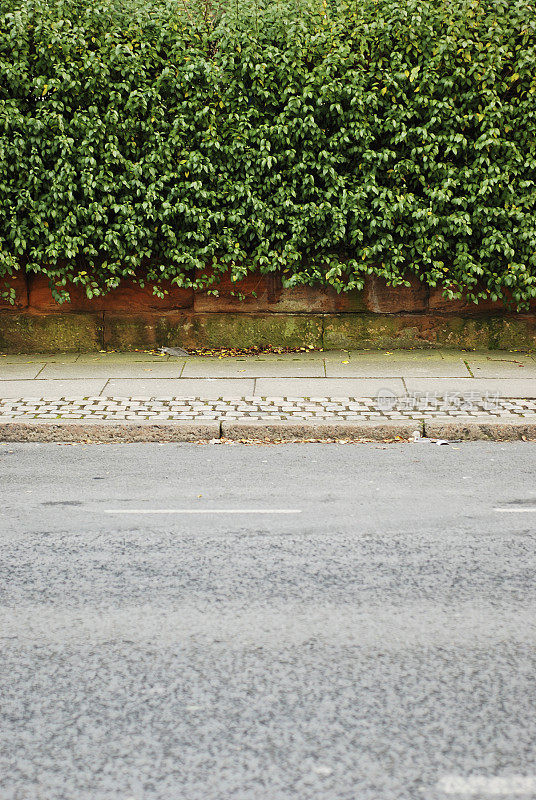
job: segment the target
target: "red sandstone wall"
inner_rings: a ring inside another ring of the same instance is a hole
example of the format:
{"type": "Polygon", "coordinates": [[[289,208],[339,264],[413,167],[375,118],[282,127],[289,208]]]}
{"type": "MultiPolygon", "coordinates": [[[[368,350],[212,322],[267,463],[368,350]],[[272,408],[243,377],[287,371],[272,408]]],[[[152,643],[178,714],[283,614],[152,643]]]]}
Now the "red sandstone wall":
{"type": "Polygon", "coordinates": [[[48,279],[43,275],[28,275],[28,308],[41,312],[100,311],[128,312],[151,311],[166,311],[192,307],[194,293],[190,290],[181,289],[166,281],[162,287],[168,292],[162,300],[154,294],[152,285],[147,285],[143,288],[132,281],[124,280],[118,288],[111,291],[105,295],[89,299],[81,286],[71,285],[65,287],[70,295],[70,302],[59,304],[53,298],[48,279]]]}
{"type": "Polygon", "coordinates": [[[28,289],[26,276],[18,273],[16,276],[0,278],[0,293],[6,290],[15,289],[15,304],[13,305],[0,296],[0,309],[8,308],[18,310],[27,308],[28,304],[28,289]]]}
{"type": "MultiPolygon", "coordinates": [[[[226,312],[323,313],[371,312],[381,314],[413,313],[426,312],[465,315],[504,311],[503,303],[488,301],[476,304],[463,300],[450,301],[444,298],[440,289],[431,289],[425,286],[415,277],[410,278],[410,286],[387,286],[384,280],[374,276],[367,277],[364,291],[340,294],[329,288],[300,287],[293,289],[284,289],[276,275],[248,274],[242,281],[232,282],[228,274],[223,275],[219,284],[214,286],[219,296],[210,295],[208,290],[195,292],[190,289],[181,289],[168,282],[164,287],[168,292],[162,300],[153,294],[152,284],[143,288],[131,281],[123,281],[120,287],[101,297],[88,299],[84,290],[77,286],[67,286],[71,299],[69,303],[59,304],[53,299],[48,280],[44,275],[18,275],[7,279],[7,284],[15,289],[15,306],[0,298],[0,310],[26,310],[30,313],[116,312],[124,314],[146,312],[162,312],[186,309],[199,313],[226,312]]],[[[0,290],[5,288],[0,278],[0,290]]]]}

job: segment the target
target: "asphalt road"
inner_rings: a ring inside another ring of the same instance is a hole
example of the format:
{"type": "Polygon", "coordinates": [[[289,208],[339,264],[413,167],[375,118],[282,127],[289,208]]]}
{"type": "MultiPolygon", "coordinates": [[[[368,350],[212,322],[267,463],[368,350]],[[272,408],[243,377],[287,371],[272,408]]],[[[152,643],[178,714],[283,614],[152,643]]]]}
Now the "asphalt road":
{"type": "Polygon", "coordinates": [[[536,797],[536,557],[536,444],[467,443],[459,444],[229,446],[225,445],[0,445],[0,572],[1,702],[0,800],[445,800],[536,797]]]}

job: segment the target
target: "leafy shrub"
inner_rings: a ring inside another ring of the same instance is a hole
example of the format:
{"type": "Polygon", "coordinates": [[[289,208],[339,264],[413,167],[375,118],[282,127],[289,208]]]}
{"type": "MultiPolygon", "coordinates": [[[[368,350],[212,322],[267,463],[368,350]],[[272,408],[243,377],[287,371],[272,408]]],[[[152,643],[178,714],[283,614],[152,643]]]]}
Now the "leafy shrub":
{"type": "Polygon", "coordinates": [[[366,273],[384,276],[393,286],[415,273],[429,286],[442,286],[449,297],[503,298],[524,309],[536,292],[536,8],[526,0],[363,0],[350,2],[242,3],[211,9],[158,0],[137,3],[123,0],[2,0],[0,15],[0,276],[20,268],[47,274],[60,300],[68,281],[85,286],[89,297],[116,287],[124,276],[155,282],[169,278],[181,286],[201,287],[215,279],[202,271],[208,265],[237,279],[251,270],[280,272],[285,286],[320,283],[343,291],[362,286],[366,273]]]}

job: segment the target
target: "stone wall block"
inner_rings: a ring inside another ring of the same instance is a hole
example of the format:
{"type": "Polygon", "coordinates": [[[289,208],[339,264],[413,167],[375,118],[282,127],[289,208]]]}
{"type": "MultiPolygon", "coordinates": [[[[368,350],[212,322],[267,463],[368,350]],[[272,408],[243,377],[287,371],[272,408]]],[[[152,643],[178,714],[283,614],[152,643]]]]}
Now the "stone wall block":
{"type": "Polygon", "coordinates": [[[220,280],[207,290],[196,292],[194,299],[194,310],[202,313],[241,312],[308,313],[336,313],[367,311],[362,292],[338,293],[330,287],[314,286],[301,286],[293,288],[283,288],[280,276],[276,273],[269,273],[265,275],[258,273],[249,273],[241,280],[235,282],[231,280],[229,273],[222,273],[220,280]],[[218,292],[218,297],[208,292],[214,290],[218,292]]]}
{"type": "Polygon", "coordinates": [[[385,280],[377,276],[368,276],[365,285],[364,299],[367,309],[374,313],[399,313],[404,312],[413,313],[427,310],[427,298],[428,292],[426,287],[415,275],[408,275],[407,279],[411,285],[388,286],[385,280]]]}
{"type": "Polygon", "coordinates": [[[193,306],[193,290],[179,288],[169,282],[164,282],[163,287],[169,292],[162,299],[154,295],[152,284],[147,284],[143,287],[131,280],[123,279],[119,287],[102,296],[88,298],[83,287],[71,284],[65,287],[70,295],[70,301],[59,305],[53,298],[48,278],[44,275],[37,274],[29,276],[29,308],[42,312],[68,313],[74,311],[107,312],[140,312],[163,311],[186,308],[193,306]]]}
{"type": "Polygon", "coordinates": [[[28,288],[26,276],[23,272],[18,272],[11,276],[8,275],[0,276],[0,294],[13,289],[15,292],[14,305],[8,300],[0,296],[0,309],[11,309],[16,310],[23,309],[28,307],[28,288]]]}

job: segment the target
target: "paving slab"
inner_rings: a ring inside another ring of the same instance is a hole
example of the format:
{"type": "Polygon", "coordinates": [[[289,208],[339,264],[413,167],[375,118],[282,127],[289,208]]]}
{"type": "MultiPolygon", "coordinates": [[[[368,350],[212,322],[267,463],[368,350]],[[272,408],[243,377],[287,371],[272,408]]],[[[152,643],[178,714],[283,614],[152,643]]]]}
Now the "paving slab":
{"type": "Polygon", "coordinates": [[[16,398],[20,397],[31,398],[89,397],[99,395],[106,384],[106,380],[101,379],[81,380],[50,380],[35,379],[31,380],[10,380],[0,381],[0,398],[16,398]]]}
{"type": "Polygon", "coordinates": [[[27,379],[36,378],[45,365],[42,363],[37,362],[29,363],[19,363],[11,364],[0,361],[0,383],[5,380],[27,379]]]}
{"type": "Polygon", "coordinates": [[[171,379],[124,379],[110,380],[102,393],[104,397],[128,397],[132,396],[151,397],[172,397],[187,398],[192,397],[215,398],[224,396],[231,397],[241,397],[253,395],[255,379],[212,379],[208,378],[190,379],[185,378],[171,379]]]}
{"type": "Polygon", "coordinates": [[[120,352],[114,351],[109,352],[89,353],[80,354],[77,359],[77,362],[83,364],[87,363],[91,364],[100,363],[122,363],[126,362],[130,363],[149,362],[165,362],[169,360],[169,355],[153,351],[150,352],[140,351],[120,352]]]}
{"type": "Polygon", "coordinates": [[[335,360],[326,361],[326,377],[333,377],[468,377],[470,373],[464,361],[462,354],[444,356],[438,351],[399,351],[389,352],[381,351],[377,353],[350,351],[345,357],[335,360]]]}
{"type": "Polygon", "coordinates": [[[180,378],[184,364],[184,360],[174,362],[167,360],[163,361],[97,360],[91,363],[78,361],[72,364],[49,363],[45,365],[39,377],[45,379],[73,379],[102,378],[106,379],[121,378],[142,378],[146,377],[165,378],[180,378]]]}
{"type": "Polygon", "coordinates": [[[258,378],[255,385],[255,395],[266,397],[311,397],[315,396],[332,397],[368,397],[375,396],[380,390],[387,390],[400,397],[407,393],[402,379],[327,378],[258,378]]]}
{"type": "Polygon", "coordinates": [[[536,379],[516,379],[492,378],[486,379],[470,378],[408,378],[405,382],[409,393],[428,393],[443,396],[447,393],[461,393],[467,396],[474,392],[481,395],[498,393],[499,397],[526,398],[536,398],[536,379]]]}
{"type": "MultiPolygon", "coordinates": [[[[341,359],[346,359],[351,351],[345,350],[325,350],[318,353],[325,361],[329,361],[333,360],[337,361],[341,359]]],[[[294,357],[302,355],[302,354],[297,353],[289,354],[294,357]]],[[[312,355],[313,352],[309,353],[303,355],[312,355]]]]}
{"type": "Polygon", "coordinates": [[[36,353],[32,354],[4,354],[0,353],[0,365],[5,364],[36,363],[75,363],[81,355],[78,353],[67,353],[45,354],[36,353]]]}
{"type": "Polygon", "coordinates": [[[510,378],[519,379],[532,378],[536,379],[536,359],[530,355],[501,352],[495,352],[491,353],[468,353],[466,359],[468,366],[475,378],[510,378]]]}
{"type": "Polygon", "coordinates": [[[382,392],[401,398],[408,393],[442,396],[453,393],[462,393],[466,396],[497,394],[501,397],[536,398],[536,359],[533,355],[502,351],[473,352],[453,351],[314,351],[278,354],[274,353],[220,358],[200,357],[171,357],[154,352],[67,354],[0,357],[0,397],[58,397],[75,394],[77,398],[105,391],[105,396],[194,397],[216,398],[223,396],[244,397],[253,394],[257,397],[373,397],[382,392]]]}
{"type": "Polygon", "coordinates": [[[221,358],[193,357],[186,359],[182,374],[183,378],[206,377],[301,377],[325,377],[324,357],[309,358],[289,357],[285,354],[280,356],[263,357],[221,358]]]}

